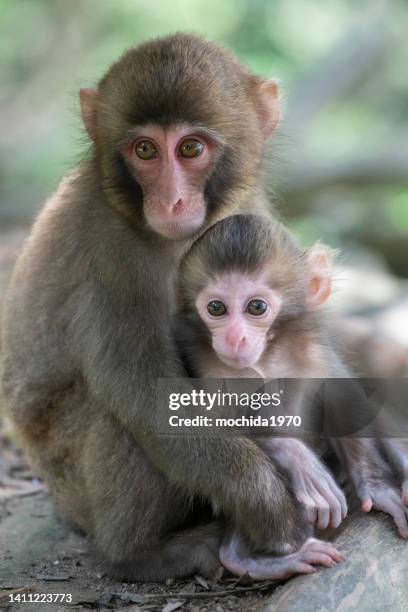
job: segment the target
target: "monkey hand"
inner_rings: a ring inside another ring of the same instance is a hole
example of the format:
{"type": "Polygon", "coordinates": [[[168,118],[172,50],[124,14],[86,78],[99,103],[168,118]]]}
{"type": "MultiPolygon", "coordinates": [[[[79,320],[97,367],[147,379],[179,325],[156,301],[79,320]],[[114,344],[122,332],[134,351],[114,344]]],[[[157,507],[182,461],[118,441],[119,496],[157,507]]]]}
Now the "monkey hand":
{"type": "Polygon", "coordinates": [[[303,465],[294,470],[292,476],[292,484],[294,495],[304,509],[307,522],[321,529],[325,529],[329,527],[337,528],[347,515],[347,505],[346,498],[328,470],[314,458],[315,465],[311,467],[312,461],[309,462],[309,466],[303,465]]]}
{"type": "Polygon", "coordinates": [[[402,493],[402,501],[405,506],[408,507],[408,449],[406,440],[400,439],[385,438],[380,440],[382,449],[395,471],[401,485],[402,493]]]}
{"type": "Polygon", "coordinates": [[[342,438],[331,439],[331,444],[352,482],[357,496],[360,500],[362,510],[367,513],[373,509],[382,511],[391,515],[402,538],[408,539],[408,508],[404,502],[404,493],[406,489],[404,472],[407,465],[401,460],[406,458],[405,453],[401,455],[401,448],[397,441],[388,441],[383,439],[367,438],[355,438],[346,437],[342,438]],[[395,472],[397,467],[397,476],[403,476],[403,497],[394,481],[395,472]]]}
{"type": "Polygon", "coordinates": [[[291,478],[293,491],[296,498],[302,506],[304,510],[307,522],[321,529],[325,529],[329,527],[337,528],[347,515],[347,504],[345,496],[326,467],[320,462],[318,458],[310,454],[303,463],[294,463],[291,472],[291,478]]]}
{"type": "Polygon", "coordinates": [[[302,441],[290,438],[269,438],[261,441],[261,445],[272,460],[286,472],[290,480],[293,492],[297,500],[302,506],[308,523],[321,529],[325,529],[329,527],[337,528],[347,515],[347,505],[346,498],[329,471],[316,454],[302,441]]]}
{"type": "Polygon", "coordinates": [[[391,515],[397,527],[399,533],[402,538],[408,539],[408,507],[404,505],[397,487],[384,481],[373,479],[367,479],[362,481],[357,488],[357,494],[362,503],[362,510],[368,513],[373,509],[382,511],[391,515]]]}
{"type": "Polygon", "coordinates": [[[237,532],[225,539],[220,548],[220,559],[223,566],[236,576],[241,576],[248,574],[253,580],[283,580],[297,574],[308,574],[316,572],[315,565],[321,565],[327,567],[333,567],[338,563],[344,560],[344,556],[330,543],[313,538],[308,538],[297,552],[281,556],[274,556],[266,554],[256,554],[248,548],[237,532]]]}

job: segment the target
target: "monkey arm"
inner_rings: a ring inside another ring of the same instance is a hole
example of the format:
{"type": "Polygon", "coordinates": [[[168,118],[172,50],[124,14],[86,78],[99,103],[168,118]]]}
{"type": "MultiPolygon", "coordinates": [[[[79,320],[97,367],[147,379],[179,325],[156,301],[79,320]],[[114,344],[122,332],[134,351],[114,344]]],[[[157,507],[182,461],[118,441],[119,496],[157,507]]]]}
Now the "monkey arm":
{"type": "MultiPolygon", "coordinates": [[[[157,410],[155,399],[157,379],[163,377],[181,377],[184,372],[173,344],[165,318],[157,332],[146,337],[146,330],[150,324],[144,312],[137,312],[137,305],[133,306],[129,319],[125,321],[123,311],[117,319],[112,311],[106,316],[106,304],[103,316],[95,316],[87,331],[81,331],[79,342],[84,377],[92,393],[105,408],[111,411],[132,434],[151,460],[170,480],[194,493],[210,498],[216,512],[229,516],[240,531],[255,545],[261,546],[266,540],[273,539],[277,550],[285,543],[295,541],[294,526],[296,522],[296,533],[301,533],[301,520],[286,485],[273,464],[256,444],[248,438],[222,435],[188,437],[180,435],[164,436],[156,433],[167,431],[168,412],[157,410]],[[144,330],[144,340],[139,330],[144,330]]],[[[93,312],[98,312],[98,307],[92,307],[93,312]]]]}
{"type": "Polygon", "coordinates": [[[76,385],[83,385],[88,395],[101,409],[111,413],[134,438],[149,458],[170,480],[191,492],[208,498],[217,512],[229,516],[241,533],[257,546],[272,538],[278,550],[289,542],[303,543],[307,535],[292,496],[272,463],[258,446],[247,438],[158,436],[169,414],[156,410],[156,380],[161,377],[182,377],[184,373],[170,333],[169,281],[174,270],[174,257],[159,253],[155,244],[149,251],[125,224],[96,197],[79,200],[71,192],[68,212],[61,191],[41,214],[19,261],[8,296],[5,320],[3,385],[10,409],[18,426],[31,436],[59,410],[58,397],[76,385]]]}

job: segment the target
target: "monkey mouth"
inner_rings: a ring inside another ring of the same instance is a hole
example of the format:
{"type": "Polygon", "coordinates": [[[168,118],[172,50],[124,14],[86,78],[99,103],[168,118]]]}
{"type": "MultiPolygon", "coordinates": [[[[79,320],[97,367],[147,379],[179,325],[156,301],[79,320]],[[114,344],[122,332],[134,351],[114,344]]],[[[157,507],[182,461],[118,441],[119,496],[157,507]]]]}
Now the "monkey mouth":
{"type": "Polygon", "coordinates": [[[202,227],[204,219],[193,219],[191,220],[169,222],[159,222],[149,223],[151,229],[165,238],[172,240],[177,240],[189,238],[194,234],[202,227]]]}
{"type": "Polygon", "coordinates": [[[258,361],[252,357],[245,355],[237,355],[233,356],[225,354],[219,354],[219,358],[224,364],[237,370],[240,370],[251,367],[258,361]]]}

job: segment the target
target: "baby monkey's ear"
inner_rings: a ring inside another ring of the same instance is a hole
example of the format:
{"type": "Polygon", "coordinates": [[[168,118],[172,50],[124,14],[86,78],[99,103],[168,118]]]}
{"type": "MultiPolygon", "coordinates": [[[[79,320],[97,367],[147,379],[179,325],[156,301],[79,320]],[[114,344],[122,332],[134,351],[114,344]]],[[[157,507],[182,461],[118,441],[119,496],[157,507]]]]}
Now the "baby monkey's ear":
{"type": "Polygon", "coordinates": [[[306,255],[309,275],[308,280],[308,288],[307,303],[310,309],[316,308],[323,304],[329,297],[331,293],[333,263],[336,253],[333,249],[319,242],[306,251],[306,255]]]}
{"type": "Polygon", "coordinates": [[[278,82],[271,80],[263,80],[258,84],[256,94],[257,98],[258,114],[261,121],[262,130],[265,140],[269,137],[278,124],[281,116],[278,82]]]}

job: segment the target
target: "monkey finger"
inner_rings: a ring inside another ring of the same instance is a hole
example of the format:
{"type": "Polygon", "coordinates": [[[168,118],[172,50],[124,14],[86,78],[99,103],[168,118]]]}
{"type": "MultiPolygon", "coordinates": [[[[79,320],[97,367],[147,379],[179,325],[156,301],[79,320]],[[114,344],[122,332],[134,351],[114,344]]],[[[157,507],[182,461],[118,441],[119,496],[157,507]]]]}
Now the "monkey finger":
{"type": "Polygon", "coordinates": [[[400,536],[404,539],[408,539],[408,523],[405,514],[397,507],[393,512],[390,509],[389,513],[393,518],[398,530],[400,536]]]}
{"type": "Polygon", "coordinates": [[[341,518],[342,520],[346,518],[348,511],[347,501],[345,496],[342,490],[334,483],[335,485],[335,490],[332,490],[333,495],[334,494],[340,505],[341,518]]]}
{"type": "Polygon", "coordinates": [[[298,574],[310,574],[316,572],[316,568],[309,564],[298,561],[288,560],[281,564],[276,564],[276,559],[272,558],[268,564],[268,559],[262,560],[262,562],[254,561],[251,564],[250,570],[241,574],[247,573],[254,580],[284,580],[298,574]]]}
{"type": "Polygon", "coordinates": [[[347,501],[345,496],[341,491],[341,495],[336,497],[337,500],[340,506],[340,512],[341,520],[340,522],[346,518],[348,513],[348,508],[347,501]]]}
{"type": "Polygon", "coordinates": [[[373,500],[368,496],[367,496],[361,499],[361,507],[362,511],[366,513],[370,512],[373,507],[373,500]]]}
{"type": "Polygon", "coordinates": [[[348,506],[346,498],[344,494],[343,494],[341,502],[341,513],[343,521],[347,516],[348,514],[348,506]]]}
{"type": "Polygon", "coordinates": [[[357,496],[361,501],[361,509],[365,512],[370,512],[373,506],[372,492],[371,489],[366,482],[363,481],[358,484],[356,492],[357,496]]]}
{"type": "Polygon", "coordinates": [[[402,501],[405,506],[408,507],[408,479],[405,479],[402,486],[402,501]]]}
{"type": "Polygon", "coordinates": [[[337,562],[341,562],[345,561],[345,556],[337,550],[334,546],[330,545],[328,545],[326,549],[326,552],[331,558],[337,562]]]}
{"type": "Polygon", "coordinates": [[[330,507],[328,503],[321,497],[318,501],[318,514],[317,527],[320,529],[325,529],[329,526],[330,520],[330,507]]]}
{"type": "MultiPolygon", "coordinates": [[[[246,560],[238,566],[234,567],[234,575],[242,575],[247,573],[255,580],[281,580],[289,578],[297,574],[307,574],[316,572],[316,569],[309,563],[304,562],[298,559],[296,554],[286,558],[266,557],[251,558],[246,560]]],[[[227,569],[231,569],[226,565],[227,569]]]]}
{"type": "Polygon", "coordinates": [[[406,509],[402,507],[399,498],[397,504],[393,499],[388,499],[385,501],[381,501],[375,504],[376,509],[381,510],[391,515],[396,525],[400,535],[403,539],[408,539],[408,525],[407,518],[405,513],[406,509]]]}
{"type": "MultiPolygon", "coordinates": [[[[342,518],[341,506],[339,501],[330,493],[326,491],[324,498],[324,500],[328,506],[329,516],[329,522],[327,526],[331,527],[336,528],[340,525],[342,518]]],[[[325,516],[325,506],[322,510],[323,512],[323,516],[325,516]]],[[[319,512],[322,504],[319,503],[319,512]]],[[[320,528],[320,524],[318,523],[318,524],[320,528]]]]}
{"type": "Polygon", "coordinates": [[[335,560],[330,556],[324,553],[315,552],[311,551],[306,553],[302,556],[302,560],[308,563],[322,565],[326,567],[333,567],[337,564],[335,560]]]}
{"type": "Polygon", "coordinates": [[[316,573],[316,569],[313,565],[298,561],[292,561],[285,569],[285,573],[282,577],[274,578],[274,577],[270,579],[283,579],[288,578],[294,575],[301,574],[309,574],[316,573]]]}
{"type": "Polygon", "coordinates": [[[343,516],[342,515],[341,505],[337,501],[332,505],[331,506],[330,526],[333,528],[338,528],[342,521],[343,516]]]}
{"type": "Polygon", "coordinates": [[[309,538],[302,547],[299,552],[308,552],[312,551],[322,553],[328,555],[338,562],[344,561],[345,559],[344,555],[335,548],[331,542],[328,542],[314,538],[309,538]]]}
{"type": "Polygon", "coordinates": [[[317,524],[317,506],[311,497],[303,494],[297,495],[297,499],[302,506],[307,523],[313,526],[317,524]]]}
{"type": "Polygon", "coordinates": [[[318,518],[318,510],[315,504],[308,505],[310,506],[305,507],[305,510],[306,520],[309,525],[314,526],[317,524],[318,518]]]}
{"type": "Polygon", "coordinates": [[[332,493],[330,489],[327,489],[324,498],[327,503],[328,503],[330,512],[330,517],[329,526],[336,528],[339,526],[342,520],[342,507],[341,502],[337,496],[333,493],[332,493]]]}

